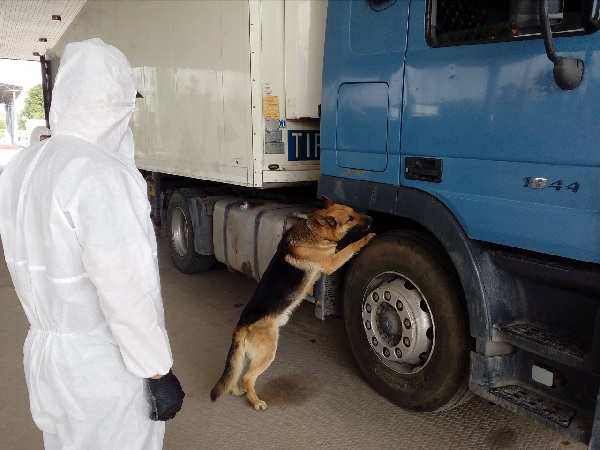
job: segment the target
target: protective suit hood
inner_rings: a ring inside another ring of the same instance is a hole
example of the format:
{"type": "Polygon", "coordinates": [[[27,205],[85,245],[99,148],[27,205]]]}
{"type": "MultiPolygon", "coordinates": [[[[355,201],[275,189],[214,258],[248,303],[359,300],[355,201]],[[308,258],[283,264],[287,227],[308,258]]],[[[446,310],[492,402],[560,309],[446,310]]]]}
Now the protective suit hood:
{"type": "Polygon", "coordinates": [[[64,135],[75,135],[106,149],[115,151],[132,161],[134,152],[132,135],[129,125],[129,120],[134,108],[136,92],[133,71],[126,57],[115,47],[106,44],[100,39],[96,38],[80,42],[70,43],[65,48],[55,83],[49,119],[53,136],[64,135]]]}

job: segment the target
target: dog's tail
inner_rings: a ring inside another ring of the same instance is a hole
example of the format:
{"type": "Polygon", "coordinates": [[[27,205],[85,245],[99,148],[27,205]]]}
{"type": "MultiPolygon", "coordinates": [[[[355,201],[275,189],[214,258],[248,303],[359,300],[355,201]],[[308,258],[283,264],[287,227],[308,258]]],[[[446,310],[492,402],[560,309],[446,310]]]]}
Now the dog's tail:
{"type": "Polygon", "coordinates": [[[229,393],[237,383],[243,369],[245,353],[244,344],[244,338],[243,333],[236,329],[233,334],[232,341],[228,354],[223,374],[210,393],[210,397],[213,402],[223,395],[229,393]]]}

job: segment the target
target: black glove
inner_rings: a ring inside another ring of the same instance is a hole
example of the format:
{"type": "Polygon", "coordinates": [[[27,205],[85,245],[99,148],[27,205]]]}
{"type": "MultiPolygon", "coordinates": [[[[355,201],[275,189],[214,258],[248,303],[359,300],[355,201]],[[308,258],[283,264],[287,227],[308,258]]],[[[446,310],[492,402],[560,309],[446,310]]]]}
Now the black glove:
{"type": "Polygon", "coordinates": [[[165,421],[174,418],[176,414],[181,408],[185,394],[178,379],[171,371],[159,379],[149,379],[150,398],[152,406],[151,419],[157,421],[165,421]]]}

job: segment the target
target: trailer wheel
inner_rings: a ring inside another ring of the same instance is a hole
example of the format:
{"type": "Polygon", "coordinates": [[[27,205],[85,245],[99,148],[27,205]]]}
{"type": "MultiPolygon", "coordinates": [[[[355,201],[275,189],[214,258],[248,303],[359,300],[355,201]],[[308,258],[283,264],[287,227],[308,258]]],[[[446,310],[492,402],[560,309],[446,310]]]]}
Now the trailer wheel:
{"type": "Polygon", "coordinates": [[[384,234],[374,239],[350,262],[344,284],[344,314],[346,329],[355,358],[362,373],[375,390],[392,402],[408,410],[421,412],[446,410],[466,402],[472,395],[468,389],[470,338],[461,299],[463,294],[458,281],[445,255],[433,244],[419,234],[400,231],[384,234]]]}
{"type": "Polygon", "coordinates": [[[168,206],[168,228],[170,235],[170,253],[174,264],[181,272],[189,274],[206,271],[211,269],[215,263],[215,259],[214,255],[203,255],[196,253],[194,245],[194,233],[192,220],[187,201],[195,196],[193,191],[188,189],[179,189],[174,192],[168,206]]]}

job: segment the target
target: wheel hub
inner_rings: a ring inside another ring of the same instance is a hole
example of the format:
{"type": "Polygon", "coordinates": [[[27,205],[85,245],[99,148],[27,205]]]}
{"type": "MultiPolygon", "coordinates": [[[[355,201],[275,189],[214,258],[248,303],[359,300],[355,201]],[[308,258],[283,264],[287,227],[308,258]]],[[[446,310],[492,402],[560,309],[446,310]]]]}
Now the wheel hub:
{"type": "Polygon", "coordinates": [[[179,256],[183,257],[187,254],[188,248],[188,228],[184,213],[180,207],[178,207],[173,210],[171,221],[171,236],[174,248],[179,256]]]}
{"type": "Polygon", "coordinates": [[[377,312],[381,331],[388,342],[393,342],[400,338],[402,332],[401,327],[401,319],[396,310],[385,303],[379,306],[377,312]]]}
{"type": "Polygon", "coordinates": [[[369,293],[364,300],[362,316],[364,330],[371,347],[385,364],[397,371],[414,371],[415,367],[424,365],[433,347],[433,323],[426,301],[418,289],[407,279],[401,276],[396,276],[391,280],[385,281],[369,293]]]}

